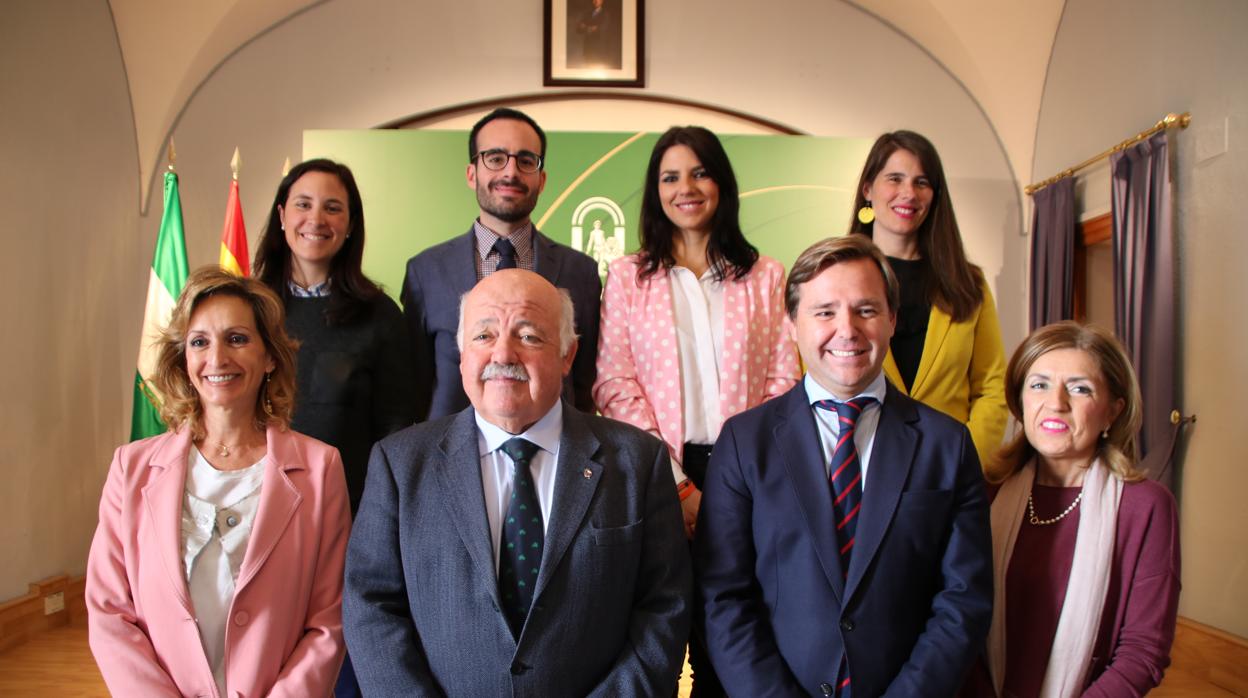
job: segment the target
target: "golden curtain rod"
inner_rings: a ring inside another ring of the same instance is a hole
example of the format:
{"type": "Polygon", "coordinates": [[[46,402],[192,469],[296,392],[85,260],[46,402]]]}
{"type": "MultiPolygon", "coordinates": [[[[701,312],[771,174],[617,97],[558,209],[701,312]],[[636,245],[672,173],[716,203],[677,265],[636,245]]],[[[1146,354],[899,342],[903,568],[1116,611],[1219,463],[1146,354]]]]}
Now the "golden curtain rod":
{"type": "Polygon", "coordinates": [[[1191,118],[1190,112],[1186,112],[1180,115],[1172,113],[1168,114],[1151,128],[1147,129],[1101,153],[1088,159],[1049,178],[1025,187],[1025,194],[1031,195],[1040,190],[1063,179],[1071,176],[1093,164],[1146,139],[1155,133],[1174,126],[1185,128],[1190,124],[1191,118]]]}

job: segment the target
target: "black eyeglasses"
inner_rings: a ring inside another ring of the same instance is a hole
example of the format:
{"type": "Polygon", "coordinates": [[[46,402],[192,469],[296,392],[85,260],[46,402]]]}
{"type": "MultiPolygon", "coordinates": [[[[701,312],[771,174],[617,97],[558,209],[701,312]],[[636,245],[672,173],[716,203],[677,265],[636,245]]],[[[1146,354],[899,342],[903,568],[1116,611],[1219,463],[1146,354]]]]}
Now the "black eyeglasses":
{"type": "Polygon", "coordinates": [[[514,158],[519,171],[528,174],[533,174],[540,170],[542,165],[542,159],[539,155],[526,151],[522,151],[518,153],[510,153],[501,149],[493,149],[479,152],[477,156],[486,168],[493,171],[500,171],[506,168],[509,160],[514,158]]]}

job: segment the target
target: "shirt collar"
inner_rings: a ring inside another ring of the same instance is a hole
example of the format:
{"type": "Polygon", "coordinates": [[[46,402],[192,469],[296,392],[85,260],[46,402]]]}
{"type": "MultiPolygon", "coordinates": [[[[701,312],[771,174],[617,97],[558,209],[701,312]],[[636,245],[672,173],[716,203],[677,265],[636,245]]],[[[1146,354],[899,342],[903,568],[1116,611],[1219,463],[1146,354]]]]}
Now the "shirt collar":
{"type": "MultiPolygon", "coordinates": [[[[474,220],[473,227],[477,245],[477,251],[481,259],[485,259],[492,249],[494,244],[503,236],[485,226],[479,219],[474,220]]],[[[527,257],[527,252],[532,249],[533,225],[530,220],[507,237],[516,250],[517,257],[523,256],[527,257]]]]}
{"type": "MultiPolygon", "coordinates": [[[[803,382],[810,405],[822,400],[833,400],[837,402],[844,402],[822,386],[808,372],[803,382]]],[[[886,392],[886,380],[882,369],[874,380],[862,391],[853,397],[872,397],[882,406],[886,392]]]]}
{"type": "Polygon", "coordinates": [[[327,279],[326,281],[304,288],[292,280],[288,282],[288,287],[293,297],[309,297],[313,298],[320,297],[325,297],[330,295],[330,281],[327,279]]]}
{"type": "Polygon", "coordinates": [[[491,453],[501,447],[503,443],[512,438],[521,437],[535,444],[551,454],[557,453],[562,429],[562,401],[558,400],[547,413],[527,430],[519,434],[511,434],[501,428],[486,421],[479,412],[474,411],[475,420],[485,444],[484,454],[491,453]]]}

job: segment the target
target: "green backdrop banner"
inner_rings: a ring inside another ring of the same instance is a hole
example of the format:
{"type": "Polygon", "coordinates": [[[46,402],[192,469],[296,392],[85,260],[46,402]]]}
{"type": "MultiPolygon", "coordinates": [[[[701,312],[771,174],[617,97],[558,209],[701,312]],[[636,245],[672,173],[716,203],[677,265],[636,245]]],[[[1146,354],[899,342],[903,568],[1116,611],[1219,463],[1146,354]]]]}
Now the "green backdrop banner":
{"type": "MultiPolygon", "coordinates": [[[[466,185],[467,132],[419,130],[313,130],[304,132],[304,158],[327,157],[351,166],[363,196],[368,235],[363,270],[398,298],[407,259],[429,246],[467,232],[478,211],[474,192],[466,185]]],[[[856,180],[872,141],[864,139],[755,135],[723,135],[721,139],[732,161],[741,191],[741,225],[752,243],[788,268],[803,249],[816,240],[847,232],[856,180]]],[[[637,225],[645,167],[658,133],[549,132],[546,186],[532,218],[549,237],[584,251],[599,260],[601,271],[610,259],[637,250],[637,225]]]]}

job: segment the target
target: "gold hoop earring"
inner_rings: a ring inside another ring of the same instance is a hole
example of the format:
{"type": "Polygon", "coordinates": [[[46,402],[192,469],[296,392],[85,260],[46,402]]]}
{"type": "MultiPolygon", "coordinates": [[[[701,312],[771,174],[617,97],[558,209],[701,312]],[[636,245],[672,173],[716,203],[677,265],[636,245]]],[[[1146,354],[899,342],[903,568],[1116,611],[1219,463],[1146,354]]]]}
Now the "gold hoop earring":
{"type": "Polygon", "coordinates": [[[857,218],[860,223],[864,225],[870,225],[875,219],[875,214],[870,202],[868,201],[863,207],[858,210],[857,214],[857,218]]]}

